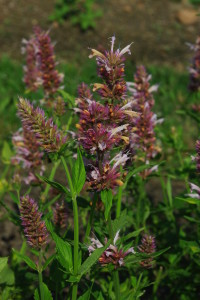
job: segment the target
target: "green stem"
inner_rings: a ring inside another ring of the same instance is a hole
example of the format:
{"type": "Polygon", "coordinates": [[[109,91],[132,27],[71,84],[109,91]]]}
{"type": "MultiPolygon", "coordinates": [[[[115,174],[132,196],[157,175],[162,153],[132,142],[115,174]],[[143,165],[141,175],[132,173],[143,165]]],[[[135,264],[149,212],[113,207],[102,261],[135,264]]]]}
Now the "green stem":
{"type": "MultiPolygon", "coordinates": [[[[115,294],[115,298],[116,300],[120,300],[120,288],[119,275],[117,270],[114,270],[113,274],[114,288],[115,294]]],[[[114,236],[112,226],[111,213],[109,213],[108,220],[108,225],[109,235],[111,239],[111,244],[113,244],[114,236]]]]}
{"type": "Polygon", "coordinates": [[[119,277],[118,270],[115,270],[113,273],[113,279],[114,283],[115,295],[116,300],[120,300],[120,286],[119,277]]]}
{"type": "Polygon", "coordinates": [[[42,250],[41,248],[39,255],[38,271],[39,284],[40,294],[41,300],[45,300],[44,295],[44,293],[42,285],[43,281],[42,272],[42,250]]]}
{"type": "Polygon", "coordinates": [[[121,212],[121,206],[122,196],[123,186],[119,186],[118,195],[117,205],[116,214],[116,218],[118,218],[120,216],[121,212]]]}
{"type": "Polygon", "coordinates": [[[98,199],[97,194],[95,194],[94,199],[92,203],[91,211],[90,213],[89,222],[87,224],[86,232],[84,240],[84,242],[87,242],[88,237],[90,234],[91,229],[92,225],[93,218],[96,205],[97,199],[98,199]]]}
{"type": "MultiPolygon", "coordinates": [[[[74,275],[76,276],[78,273],[78,256],[79,238],[79,228],[78,213],[78,209],[76,197],[76,194],[73,187],[72,181],[68,167],[63,156],[61,156],[61,160],[63,164],[65,171],[67,179],[69,186],[72,199],[73,206],[74,222],[74,275]]],[[[72,290],[72,300],[76,300],[77,298],[78,284],[76,283],[74,283],[72,290]]]]}
{"type": "Polygon", "coordinates": [[[108,228],[109,234],[111,241],[111,245],[113,243],[114,237],[112,226],[111,213],[109,213],[108,218],[108,228]]]}
{"type": "Polygon", "coordinates": [[[63,156],[61,156],[61,160],[63,164],[65,171],[67,179],[69,185],[70,191],[72,198],[73,199],[75,194],[74,191],[74,190],[71,177],[69,171],[68,167],[63,156]]]}
{"type": "MultiPolygon", "coordinates": [[[[50,180],[52,181],[53,180],[57,169],[60,163],[60,160],[57,160],[59,161],[55,162],[50,174],[49,179],[50,180]]],[[[42,197],[43,200],[44,198],[44,202],[45,201],[51,187],[49,184],[47,184],[43,194],[42,197]]]]}

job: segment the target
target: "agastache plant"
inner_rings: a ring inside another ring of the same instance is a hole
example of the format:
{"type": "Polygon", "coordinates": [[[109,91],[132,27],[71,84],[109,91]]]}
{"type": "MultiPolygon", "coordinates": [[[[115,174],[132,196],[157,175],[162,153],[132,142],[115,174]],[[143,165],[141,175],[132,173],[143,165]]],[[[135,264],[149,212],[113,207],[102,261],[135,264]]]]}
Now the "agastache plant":
{"type": "MultiPolygon", "coordinates": [[[[35,262],[25,255],[24,245],[20,253],[14,252],[31,268],[38,271],[40,288],[35,290],[34,298],[43,300],[65,298],[63,293],[68,292],[67,297],[74,300],[82,296],[82,289],[85,275],[93,281],[93,267],[97,263],[105,269],[94,273],[101,280],[97,280],[97,290],[92,292],[96,298],[100,295],[99,288],[102,284],[101,272],[106,270],[109,278],[112,271],[113,281],[108,296],[119,300],[126,297],[123,290],[125,286],[124,276],[119,277],[119,272],[145,257],[142,265],[149,268],[152,264],[152,258],[144,254],[152,254],[155,250],[155,239],[151,236],[144,236],[136,254],[132,242],[126,242],[133,237],[137,237],[141,229],[141,222],[134,221],[128,225],[129,219],[136,206],[138,217],[145,208],[142,201],[139,210],[137,204],[129,202],[132,207],[127,215],[126,210],[121,211],[122,194],[130,178],[134,181],[133,175],[138,173],[131,169],[132,157],[132,146],[139,156],[138,146],[145,154],[145,163],[153,157],[156,151],[154,129],[155,117],[151,111],[154,101],[151,93],[154,88],[149,85],[150,76],[145,73],[145,68],[139,69],[135,81],[133,97],[129,97],[125,80],[125,54],[130,54],[130,45],[121,50],[115,50],[115,37],[112,37],[110,50],[100,52],[92,48],[89,58],[96,58],[98,73],[101,83],[95,83],[92,90],[83,82],[79,87],[75,110],[79,117],[79,121],[76,125],[77,133],[70,131],[72,116],[66,126],[61,131],[59,117],[65,114],[65,103],[57,92],[60,87],[61,77],[55,68],[56,64],[51,41],[47,33],[36,28],[30,41],[26,43],[27,63],[25,78],[26,83],[30,90],[35,91],[39,86],[43,86],[45,99],[51,102],[53,110],[48,108],[48,116],[52,111],[57,115],[55,119],[47,117],[46,111],[20,97],[18,104],[18,115],[22,124],[22,130],[13,136],[13,143],[17,154],[13,158],[14,163],[22,163],[28,174],[26,181],[28,185],[38,178],[39,182],[46,183],[36,188],[41,189],[37,202],[28,195],[32,193],[32,184],[21,198],[17,189],[17,195],[10,193],[16,203],[19,203],[19,209],[25,236],[31,248],[32,254],[36,254],[37,258],[35,262]],[[49,281],[55,280],[52,286],[52,295],[42,278],[42,272],[52,263],[48,271],[49,281]],[[100,239],[106,236],[103,244],[97,238],[89,238],[94,219],[97,214],[94,227],[100,239]],[[73,218],[66,211],[65,201],[57,202],[62,196],[73,209],[73,218]],[[50,240],[47,228],[55,245],[56,253],[48,254],[50,240]],[[44,159],[50,162],[45,173],[50,172],[44,176],[44,170],[43,163],[44,159]],[[73,229],[68,226],[68,220],[73,219],[73,229]],[[130,227],[127,235],[124,230],[126,226],[130,227]],[[84,243],[89,246],[84,254],[84,243]],[[135,231],[131,232],[131,224],[134,224],[135,231]],[[56,194],[49,193],[52,186],[56,194]],[[98,202],[101,209],[95,211],[98,202]],[[72,133],[72,141],[70,142],[70,135],[65,132],[72,133]],[[61,166],[63,172],[56,173],[61,166]],[[120,281],[123,281],[123,285],[120,290],[120,281]],[[77,151],[77,155],[73,149],[74,144],[77,151]],[[119,237],[120,229],[124,234],[119,237]],[[63,235],[61,229],[67,229],[63,235]],[[91,211],[87,220],[88,210],[91,211]],[[115,214],[117,219],[112,220],[115,214]],[[83,222],[80,228],[79,221],[83,222]]],[[[82,297],[88,296],[87,291],[82,297]]]]}
{"type": "Polygon", "coordinates": [[[26,53],[26,65],[24,68],[24,81],[28,89],[35,91],[41,86],[43,87],[44,91],[45,97],[50,103],[55,97],[56,92],[61,88],[61,84],[63,80],[64,75],[56,70],[57,62],[55,61],[54,46],[51,41],[48,30],[47,32],[42,31],[39,27],[35,27],[33,36],[31,37],[29,41],[23,40],[23,52],[26,53]]]}
{"type": "Polygon", "coordinates": [[[188,44],[190,48],[190,49],[194,51],[194,55],[192,60],[191,65],[189,68],[190,78],[189,86],[188,87],[190,91],[195,92],[195,91],[199,91],[200,87],[200,36],[198,36],[194,45],[190,44],[188,44]]]}
{"type": "MultiPolygon", "coordinates": [[[[156,246],[155,237],[151,235],[145,234],[144,233],[143,239],[142,237],[141,243],[138,247],[138,250],[142,253],[150,255],[154,253],[156,250],[156,246]]],[[[144,260],[140,262],[140,265],[145,268],[149,268],[153,267],[153,258],[151,257],[149,258],[144,260]]]]}
{"type": "MultiPolygon", "coordinates": [[[[135,254],[134,248],[132,247],[125,251],[125,250],[117,245],[117,241],[119,240],[119,231],[118,231],[115,236],[113,242],[113,244],[110,244],[107,249],[106,249],[98,260],[101,266],[105,266],[109,264],[110,264],[114,265],[115,269],[120,267],[124,265],[125,264],[124,259],[129,253],[135,254]]],[[[104,247],[104,245],[96,238],[91,238],[91,243],[88,247],[89,254],[91,255],[95,250],[96,249],[104,247]]],[[[107,237],[106,239],[105,237],[104,244],[106,245],[108,241],[107,237]]]]}
{"type": "Polygon", "coordinates": [[[61,204],[57,203],[56,202],[56,206],[54,210],[54,223],[57,228],[66,228],[67,222],[67,212],[66,207],[64,202],[63,200],[61,204]]]}
{"type": "Polygon", "coordinates": [[[30,246],[37,249],[41,249],[47,242],[48,238],[47,230],[44,221],[42,221],[42,213],[39,212],[38,206],[36,202],[31,198],[27,195],[21,198],[20,205],[20,214],[22,222],[22,225],[24,229],[24,233],[30,246]]]}
{"type": "Polygon", "coordinates": [[[126,83],[124,79],[124,62],[126,53],[130,54],[130,45],[121,50],[114,50],[115,37],[112,37],[110,50],[103,53],[91,48],[90,58],[96,57],[99,78],[103,79],[103,83],[95,83],[93,87],[93,92],[98,91],[101,97],[103,103],[93,100],[93,96],[87,86],[83,84],[78,88],[79,96],[77,100],[78,108],[75,110],[79,113],[80,119],[79,124],[77,124],[78,131],[78,138],[80,145],[84,148],[86,152],[96,156],[96,158],[86,168],[88,169],[87,178],[87,186],[93,190],[100,191],[107,189],[112,189],[122,184],[120,177],[119,166],[127,161],[128,157],[126,153],[121,153],[121,156],[117,155],[116,158],[120,160],[120,164],[113,163],[111,150],[115,147],[123,147],[129,143],[128,130],[130,115],[135,116],[135,114],[124,101],[126,94],[126,83]]]}
{"type": "Polygon", "coordinates": [[[58,152],[61,148],[67,141],[67,136],[61,131],[54,124],[52,119],[47,119],[43,110],[38,107],[35,109],[31,103],[27,100],[20,98],[18,106],[18,114],[21,120],[24,127],[28,131],[33,133],[41,147],[47,152],[58,152]]]}
{"type": "MultiPolygon", "coordinates": [[[[196,156],[192,156],[192,160],[196,162],[196,168],[198,176],[200,173],[200,140],[197,140],[196,143],[196,156]]],[[[191,193],[186,195],[192,198],[200,199],[200,187],[197,185],[193,183],[189,183],[190,187],[191,193]]]]}
{"type": "Polygon", "coordinates": [[[22,225],[24,229],[24,233],[30,246],[38,251],[39,251],[39,256],[37,264],[38,277],[40,290],[40,294],[41,300],[45,300],[43,285],[42,273],[43,267],[42,268],[43,253],[45,245],[48,243],[48,236],[47,229],[45,223],[46,222],[42,220],[42,213],[39,211],[38,204],[28,195],[21,197],[20,202],[19,208],[20,212],[20,216],[22,221],[22,225]]]}
{"type": "MultiPolygon", "coordinates": [[[[150,86],[151,75],[148,75],[144,66],[139,66],[134,76],[134,83],[129,82],[127,83],[128,89],[132,94],[134,101],[133,107],[138,113],[138,117],[133,119],[130,140],[130,146],[129,144],[130,151],[133,155],[133,161],[141,161],[145,163],[145,164],[149,164],[149,161],[156,156],[160,149],[156,144],[156,140],[155,133],[154,129],[157,123],[163,120],[157,120],[157,116],[152,111],[154,104],[153,92],[157,91],[158,85],[150,86]]],[[[148,176],[155,169],[149,169],[142,173],[144,177],[148,176]]]]}
{"type": "Polygon", "coordinates": [[[25,127],[23,127],[14,134],[12,140],[13,145],[16,153],[14,157],[12,157],[12,164],[18,166],[16,165],[21,165],[22,169],[26,170],[27,173],[23,177],[24,182],[27,184],[31,183],[31,182],[35,183],[39,182],[35,174],[38,173],[42,175],[45,169],[44,163],[42,158],[43,158],[44,153],[40,150],[40,145],[35,135],[31,134],[29,130],[25,127]]]}

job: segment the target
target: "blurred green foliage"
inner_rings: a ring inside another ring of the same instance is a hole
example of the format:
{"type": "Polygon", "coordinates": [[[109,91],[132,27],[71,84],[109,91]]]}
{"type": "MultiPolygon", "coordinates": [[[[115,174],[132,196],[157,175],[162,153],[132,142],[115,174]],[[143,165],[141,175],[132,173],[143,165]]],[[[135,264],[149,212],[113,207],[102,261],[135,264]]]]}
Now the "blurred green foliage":
{"type": "Polygon", "coordinates": [[[49,19],[52,21],[56,21],[60,23],[62,23],[65,19],[69,18],[72,24],[77,25],[79,25],[82,30],[86,30],[89,28],[93,28],[96,26],[95,19],[101,16],[102,14],[101,10],[99,9],[95,9],[94,6],[96,0],[58,0],[55,5],[55,7],[54,12],[50,15],[49,19]]]}

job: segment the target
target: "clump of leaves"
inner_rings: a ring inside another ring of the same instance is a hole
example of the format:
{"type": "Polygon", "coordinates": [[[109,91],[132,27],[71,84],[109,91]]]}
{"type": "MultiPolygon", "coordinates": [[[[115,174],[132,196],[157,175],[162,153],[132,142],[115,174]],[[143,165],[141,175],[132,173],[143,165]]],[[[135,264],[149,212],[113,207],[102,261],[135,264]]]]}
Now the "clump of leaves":
{"type": "Polygon", "coordinates": [[[94,9],[94,6],[95,0],[58,0],[56,3],[54,12],[50,15],[49,19],[52,21],[56,21],[60,23],[61,23],[66,19],[70,19],[71,23],[74,25],[79,25],[82,30],[86,30],[89,28],[94,28],[96,25],[95,19],[101,16],[102,14],[101,10],[99,9],[94,9]]]}

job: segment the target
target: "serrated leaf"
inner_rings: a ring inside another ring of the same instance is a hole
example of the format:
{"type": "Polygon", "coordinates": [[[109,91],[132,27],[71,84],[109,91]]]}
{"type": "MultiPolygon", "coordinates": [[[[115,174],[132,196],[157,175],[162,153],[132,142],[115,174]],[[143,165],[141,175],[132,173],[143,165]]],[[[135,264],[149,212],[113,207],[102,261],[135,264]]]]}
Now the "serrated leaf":
{"type": "MultiPolygon", "coordinates": [[[[44,300],[53,300],[53,298],[51,293],[46,284],[42,282],[42,283],[41,287],[43,292],[44,300]]],[[[41,300],[40,293],[39,294],[39,289],[37,289],[39,288],[35,289],[34,296],[34,300],[41,300]]]]}
{"type": "Polygon", "coordinates": [[[4,267],[5,269],[5,265],[6,266],[8,261],[8,257],[0,257],[0,273],[3,269],[4,267]]]}
{"type": "Polygon", "coordinates": [[[112,205],[113,195],[111,190],[104,190],[102,191],[101,192],[101,199],[104,205],[105,209],[104,213],[106,221],[107,221],[109,213],[111,209],[112,205]]]}
{"type": "Polygon", "coordinates": [[[53,299],[52,295],[50,291],[45,283],[42,283],[42,287],[44,298],[46,300],[46,299],[50,300],[54,300],[53,299]]]}
{"type": "Polygon", "coordinates": [[[110,241],[108,241],[108,242],[104,247],[96,249],[83,263],[80,268],[78,272],[78,275],[79,273],[81,277],[82,276],[90,270],[91,268],[97,261],[105,250],[106,250],[110,243],[110,241]]]}
{"type": "Polygon", "coordinates": [[[78,195],[82,189],[86,179],[86,173],[82,157],[80,150],[78,149],[77,155],[77,159],[72,170],[72,179],[74,190],[76,193],[78,195]]]}
{"type": "Polygon", "coordinates": [[[35,262],[34,262],[27,256],[23,254],[22,254],[14,249],[12,249],[12,250],[16,256],[22,260],[31,268],[35,270],[37,270],[37,268],[35,262]]]}
{"type": "Polygon", "coordinates": [[[63,193],[68,194],[66,195],[70,196],[70,192],[65,188],[67,187],[65,187],[59,183],[54,181],[52,181],[47,178],[43,176],[41,176],[37,174],[36,176],[41,180],[49,184],[50,185],[54,188],[62,192],[63,193]]]}
{"type": "Polygon", "coordinates": [[[73,269],[72,253],[71,246],[69,243],[61,239],[57,234],[53,233],[52,234],[53,240],[54,240],[56,244],[57,254],[58,252],[57,258],[59,262],[67,271],[72,273],[73,269]]]}

